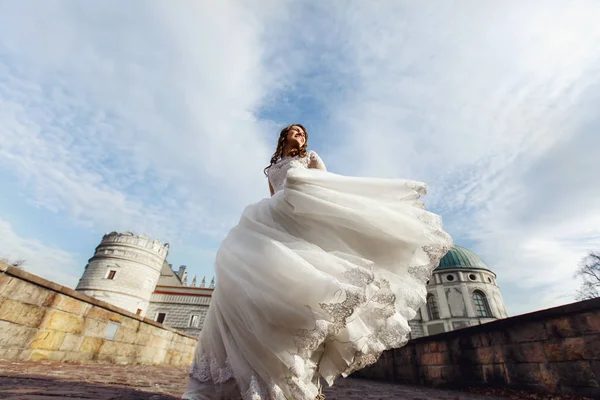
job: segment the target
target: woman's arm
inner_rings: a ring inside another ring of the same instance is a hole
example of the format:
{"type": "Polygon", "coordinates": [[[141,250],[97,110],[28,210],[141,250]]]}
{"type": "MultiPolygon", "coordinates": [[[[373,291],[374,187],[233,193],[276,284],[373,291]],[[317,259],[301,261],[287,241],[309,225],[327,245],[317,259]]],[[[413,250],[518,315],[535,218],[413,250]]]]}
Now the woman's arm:
{"type": "Polygon", "coordinates": [[[273,196],[274,194],[274,190],[269,180],[268,182],[270,193],[270,195],[273,196]]]}
{"type": "Polygon", "coordinates": [[[324,163],[320,157],[316,152],[312,151],[309,154],[309,160],[310,160],[309,164],[309,168],[314,169],[319,169],[325,171],[326,171],[326,167],[324,163]]]}

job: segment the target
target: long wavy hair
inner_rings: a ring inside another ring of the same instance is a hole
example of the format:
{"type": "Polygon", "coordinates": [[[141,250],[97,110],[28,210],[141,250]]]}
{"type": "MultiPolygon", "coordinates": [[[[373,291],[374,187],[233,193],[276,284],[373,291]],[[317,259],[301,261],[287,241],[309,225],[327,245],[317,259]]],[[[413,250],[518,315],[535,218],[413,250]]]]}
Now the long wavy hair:
{"type": "Polygon", "coordinates": [[[304,131],[305,137],[305,141],[304,145],[297,149],[293,149],[290,155],[293,156],[299,155],[301,157],[306,157],[307,153],[308,133],[306,129],[303,125],[299,124],[291,124],[282,129],[279,135],[279,137],[276,150],[273,154],[271,158],[270,163],[264,170],[264,174],[268,177],[268,171],[279,159],[283,157],[283,151],[287,142],[287,135],[291,128],[295,127],[299,127],[304,131]]]}

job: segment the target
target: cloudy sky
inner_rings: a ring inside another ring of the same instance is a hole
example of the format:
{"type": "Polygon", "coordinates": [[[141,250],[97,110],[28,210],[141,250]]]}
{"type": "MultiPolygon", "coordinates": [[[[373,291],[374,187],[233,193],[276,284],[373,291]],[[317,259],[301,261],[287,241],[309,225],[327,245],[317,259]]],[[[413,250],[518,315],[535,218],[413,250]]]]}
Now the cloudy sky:
{"type": "Polygon", "coordinates": [[[334,172],[349,175],[410,178],[429,182],[428,207],[442,216],[456,242],[479,253],[495,271],[511,315],[572,301],[578,284],[572,276],[577,263],[587,250],[600,249],[600,45],[599,3],[594,1],[354,1],[186,1],[0,1],[0,255],[26,260],[29,271],[73,287],[104,232],[133,230],[171,243],[170,263],[188,265],[191,274],[212,276],[215,251],[229,228],[235,224],[244,206],[269,194],[262,171],[274,149],[278,129],[291,122],[301,122],[309,128],[310,144],[334,172]]]}

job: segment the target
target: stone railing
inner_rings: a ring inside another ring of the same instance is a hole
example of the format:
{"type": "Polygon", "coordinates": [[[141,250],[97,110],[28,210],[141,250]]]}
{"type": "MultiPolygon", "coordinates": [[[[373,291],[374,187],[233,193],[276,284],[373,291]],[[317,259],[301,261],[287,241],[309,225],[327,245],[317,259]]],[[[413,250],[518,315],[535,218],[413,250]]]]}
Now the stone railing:
{"type": "Polygon", "coordinates": [[[72,290],[23,271],[0,263],[0,360],[53,360],[69,362],[100,362],[126,364],[159,364],[177,366],[187,366],[191,364],[197,339],[193,337],[72,290]]]}
{"type": "Polygon", "coordinates": [[[600,299],[594,299],[496,321],[468,328],[412,340],[405,347],[385,352],[376,364],[354,374],[353,376],[386,380],[394,382],[454,387],[469,386],[497,386],[556,393],[583,395],[600,399],[600,299]]]}

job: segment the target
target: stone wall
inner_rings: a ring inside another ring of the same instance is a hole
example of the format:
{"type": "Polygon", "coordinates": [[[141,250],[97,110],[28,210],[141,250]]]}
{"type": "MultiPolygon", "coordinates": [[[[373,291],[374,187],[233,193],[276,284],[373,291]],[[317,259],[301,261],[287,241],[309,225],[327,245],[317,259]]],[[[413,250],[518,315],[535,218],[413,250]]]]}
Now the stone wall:
{"type": "Polygon", "coordinates": [[[69,362],[101,362],[125,364],[158,364],[178,366],[187,366],[191,364],[197,339],[193,337],[88,296],[15,268],[0,263],[0,360],[53,360],[69,362]]]}
{"type": "Polygon", "coordinates": [[[385,352],[377,363],[355,374],[354,376],[406,383],[455,387],[462,386],[499,386],[555,393],[574,394],[600,398],[600,298],[513,317],[459,330],[413,340],[404,347],[385,352]]]}

